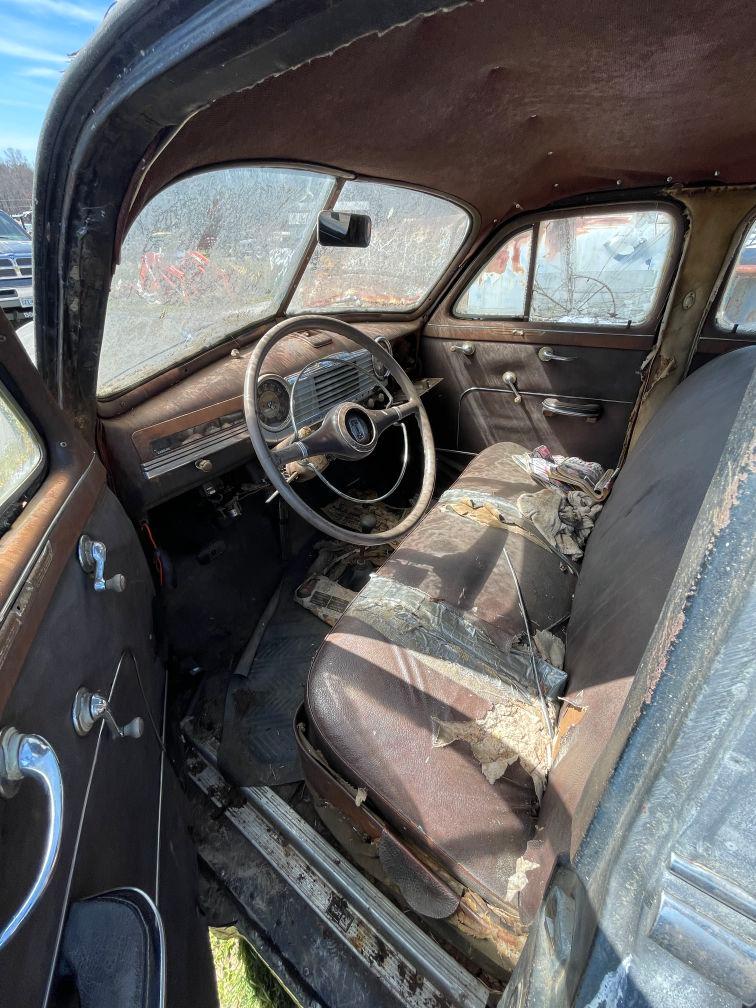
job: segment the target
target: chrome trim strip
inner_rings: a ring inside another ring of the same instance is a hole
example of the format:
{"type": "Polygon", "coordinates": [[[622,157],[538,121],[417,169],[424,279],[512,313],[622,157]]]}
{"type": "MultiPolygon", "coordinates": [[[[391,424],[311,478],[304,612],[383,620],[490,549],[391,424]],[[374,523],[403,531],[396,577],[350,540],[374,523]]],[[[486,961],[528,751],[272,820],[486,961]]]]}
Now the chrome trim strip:
{"type": "MultiPolygon", "coordinates": [[[[340,937],[354,953],[361,955],[360,941],[350,942],[350,932],[344,933],[327,913],[328,892],[342,904],[346,903],[355,921],[355,932],[369,942],[376,933],[389,948],[389,955],[374,957],[365,954],[361,961],[406,1004],[427,1004],[432,995],[428,988],[432,984],[440,994],[439,1003],[447,999],[470,1008],[486,1008],[489,990],[397,909],[386,897],[292,809],[270,787],[241,787],[246,803],[242,808],[227,807],[224,814],[315,911],[336,936],[340,937]],[[288,870],[292,850],[304,870],[302,881],[288,870]],[[427,981],[417,986],[411,982],[416,970],[427,981]],[[407,984],[401,975],[409,963],[412,971],[407,984]]],[[[218,805],[218,794],[223,794],[224,777],[216,770],[217,755],[214,749],[191,734],[192,724],[186,719],[182,726],[185,736],[206,765],[189,773],[194,783],[218,805]]]]}
{"type": "Polygon", "coordinates": [[[717,872],[706,866],[671,852],[669,869],[672,874],[751,920],[756,922],[756,898],[717,872]]]}

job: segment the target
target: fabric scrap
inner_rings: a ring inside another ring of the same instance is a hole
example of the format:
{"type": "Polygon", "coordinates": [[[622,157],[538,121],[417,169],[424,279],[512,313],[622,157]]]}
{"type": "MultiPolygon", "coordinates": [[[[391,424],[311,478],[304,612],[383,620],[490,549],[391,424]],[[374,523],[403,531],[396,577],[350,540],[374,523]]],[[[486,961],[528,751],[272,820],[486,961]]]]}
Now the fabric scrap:
{"type": "Polygon", "coordinates": [[[533,636],[534,645],[541,656],[553,666],[558,669],[564,669],[565,649],[565,645],[563,640],[552,633],[548,630],[537,630],[533,636]]]}
{"type": "Polygon", "coordinates": [[[581,491],[570,491],[563,493],[555,489],[546,488],[531,494],[523,494],[518,497],[517,505],[523,516],[531,521],[544,538],[562,554],[568,558],[575,559],[582,557],[586,540],[594,526],[596,517],[603,506],[581,491]]]}
{"type": "Polygon", "coordinates": [[[523,890],[527,884],[527,872],[539,867],[537,863],[527,860],[524,856],[520,856],[517,860],[515,866],[515,872],[511,875],[507,881],[507,890],[505,896],[505,902],[512,902],[517,894],[523,890]]]}
{"type": "Polygon", "coordinates": [[[433,748],[443,747],[459,741],[467,743],[481,766],[482,772],[490,784],[494,784],[516,760],[531,777],[539,802],[542,796],[551,761],[551,741],[541,713],[535,705],[510,697],[494,705],[483,718],[461,722],[443,721],[433,717],[433,748]]]}

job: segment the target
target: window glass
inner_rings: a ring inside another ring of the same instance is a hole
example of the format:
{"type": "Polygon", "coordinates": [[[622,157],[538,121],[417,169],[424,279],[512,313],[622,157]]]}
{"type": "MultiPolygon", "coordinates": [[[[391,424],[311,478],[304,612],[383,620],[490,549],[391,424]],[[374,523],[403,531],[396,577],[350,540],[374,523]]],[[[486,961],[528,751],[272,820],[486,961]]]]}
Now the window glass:
{"type": "Polygon", "coordinates": [[[627,326],[641,324],[649,318],[671,249],[674,233],[673,219],[669,213],[656,210],[626,210],[549,219],[540,224],[530,315],[532,321],[557,322],[570,324],[627,326]]]}
{"type": "Polygon", "coordinates": [[[756,220],[747,232],[723,295],[716,316],[716,322],[719,327],[733,333],[756,333],[756,220]]]}
{"type": "Polygon", "coordinates": [[[317,217],[333,185],[333,176],[293,169],[258,166],[244,166],[205,172],[179,181],[162,192],[142,211],[126,237],[109,296],[98,376],[98,394],[108,396],[139,383],[148,377],[215,344],[233,332],[276,313],[316,226],[317,217]]]}
{"type": "Polygon", "coordinates": [[[532,241],[532,228],[513,236],[498,249],[477,275],[456,305],[455,314],[464,317],[480,317],[489,316],[505,318],[523,317],[525,310],[532,241]]]}
{"type": "Polygon", "coordinates": [[[317,246],[288,308],[288,313],[340,311],[409,311],[420,304],[459,250],[470,226],[469,214],[449,201],[416,190],[372,182],[350,181],[345,184],[335,207],[335,211],[364,213],[370,216],[372,224],[371,240],[368,248],[338,248],[317,246]]]}
{"type": "Polygon", "coordinates": [[[35,433],[3,386],[0,384],[0,514],[16,501],[38,473],[44,461],[43,449],[35,433]]]}

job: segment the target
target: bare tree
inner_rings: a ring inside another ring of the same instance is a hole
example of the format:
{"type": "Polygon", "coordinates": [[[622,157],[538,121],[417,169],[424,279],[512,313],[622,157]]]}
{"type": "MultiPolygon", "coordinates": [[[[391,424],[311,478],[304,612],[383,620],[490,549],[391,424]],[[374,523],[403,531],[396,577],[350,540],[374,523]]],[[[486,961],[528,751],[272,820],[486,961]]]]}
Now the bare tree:
{"type": "Polygon", "coordinates": [[[6,148],[0,155],[0,208],[11,214],[20,214],[31,209],[32,201],[33,169],[30,163],[20,150],[13,148],[6,148]]]}

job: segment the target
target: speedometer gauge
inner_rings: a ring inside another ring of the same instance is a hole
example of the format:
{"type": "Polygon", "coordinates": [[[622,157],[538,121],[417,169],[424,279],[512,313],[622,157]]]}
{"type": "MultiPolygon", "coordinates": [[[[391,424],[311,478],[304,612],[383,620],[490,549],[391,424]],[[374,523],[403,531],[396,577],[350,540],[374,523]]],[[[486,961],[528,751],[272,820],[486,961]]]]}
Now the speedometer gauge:
{"type": "Polygon", "coordinates": [[[260,378],[257,388],[257,414],[261,424],[270,429],[279,430],[288,423],[290,406],[288,385],[281,379],[272,375],[265,375],[260,378]]]}

